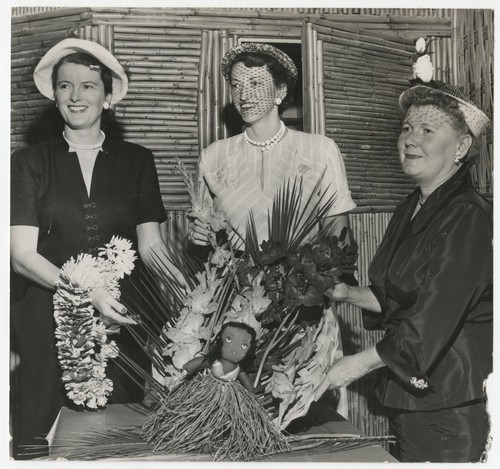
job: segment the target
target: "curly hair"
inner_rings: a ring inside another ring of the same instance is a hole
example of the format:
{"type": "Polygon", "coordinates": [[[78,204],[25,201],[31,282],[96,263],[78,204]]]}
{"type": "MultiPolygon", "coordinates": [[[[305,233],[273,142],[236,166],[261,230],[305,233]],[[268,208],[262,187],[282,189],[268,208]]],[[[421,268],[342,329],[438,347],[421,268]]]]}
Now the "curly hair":
{"type": "Polygon", "coordinates": [[[473,164],[478,156],[477,147],[477,141],[466,122],[463,112],[459,109],[459,102],[453,97],[445,93],[438,89],[434,89],[425,87],[418,86],[405,92],[404,99],[400,106],[404,117],[411,106],[424,106],[431,105],[440,109],[450,117],[453,126],[457,132],[470,135],[472,139],[473,143],[467,154],[462,161],[468,165],[473,164]]]}

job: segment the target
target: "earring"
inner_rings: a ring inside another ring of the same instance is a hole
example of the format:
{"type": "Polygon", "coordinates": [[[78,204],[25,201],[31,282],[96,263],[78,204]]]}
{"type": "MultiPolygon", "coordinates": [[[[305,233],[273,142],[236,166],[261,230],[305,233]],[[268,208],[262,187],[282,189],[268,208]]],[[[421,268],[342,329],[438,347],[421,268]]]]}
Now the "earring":
{"type": "Polygon", "coordinates": [[[106,101],[103,103],[103,107],[105,110],[109,109],[110,106],[109,102],[106,101]]]}
{"type": "Polygon", "coordinates": [[[455,153],[454,162],[456,165],[460,164],[461,160],[461,155],[460,151],[458,151],[455,153]]]}
{"type": "Polygon", "coordinates": [[[276,98],[275,99],[275,104],[279,106],[282,102],[282,98],[278,97],[276,98]]]}

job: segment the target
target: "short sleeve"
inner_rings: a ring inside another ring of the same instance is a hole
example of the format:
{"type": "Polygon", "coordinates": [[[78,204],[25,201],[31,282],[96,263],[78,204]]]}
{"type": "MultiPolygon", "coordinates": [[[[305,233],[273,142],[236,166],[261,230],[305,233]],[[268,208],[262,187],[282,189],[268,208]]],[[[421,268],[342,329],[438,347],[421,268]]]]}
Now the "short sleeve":
{"type": "Polygon", "coordinates": [[[37,193],[40,180],[40,176],[34,164],[36,160],[29,157],[29,153],[21,150],[14,153],[11,158],[11,225],[25,225],[39,227],[39,219],[37,209],[37,193]]]}
{"type": "Polygon", "coordinates": [[[138,224],[150,222],[156,222],[161,223],[166,220],[166,212],[162,201],[156,167],[154,161],[151,151],[147,150],[147,151],[144,161],[143,170],[141,174],[139,184],[140,190],[139,205],[138,224]]]}
{"type": "Polygon", "coordinates": [[[353,200],[349,189],[345,167],[340,150],[337,145],[332,139],[328,138],[324,149],[324,153],[323,157],[326,164],[326,169],[322,184],[324,192],[326,189],[327,199],[334,195],[335,202],[329,212],[328,216],[332,216],[347,212],[357,207],[353,200]]]}

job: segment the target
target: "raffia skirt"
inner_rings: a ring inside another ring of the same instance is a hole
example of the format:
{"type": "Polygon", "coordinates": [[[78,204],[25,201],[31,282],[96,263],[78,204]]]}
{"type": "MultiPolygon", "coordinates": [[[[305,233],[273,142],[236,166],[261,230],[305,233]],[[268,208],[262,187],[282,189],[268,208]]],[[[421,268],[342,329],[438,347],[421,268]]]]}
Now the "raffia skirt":
{"type": "Polygon", "coordinates": [[[252,459],[260,459],[269,455],[283,452],[289,449],[285,438],[278,427],[274,424],[255,396],[246,390],[238,381],[228,382],[215,378],[208,372],[181,383],[166,396],[159,407],[151,414],[142,427],[142,437],[152,445],[154,451],[173,453],[211,453],[214,460],[246,461],[252,459]]]}

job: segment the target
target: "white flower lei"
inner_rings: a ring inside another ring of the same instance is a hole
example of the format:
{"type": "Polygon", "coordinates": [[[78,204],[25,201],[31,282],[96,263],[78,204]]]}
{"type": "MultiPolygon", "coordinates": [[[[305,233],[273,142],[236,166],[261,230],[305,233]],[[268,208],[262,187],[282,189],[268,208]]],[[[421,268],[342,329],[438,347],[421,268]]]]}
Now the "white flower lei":
{"type": "Polygon", "coordinates": [[[131,242],[114,235],[110,242],[100,249],[97,257],[87,254],[80,254],[76,259],[72,258],[63,265],[53,300],[56,326],[55,333],[59,364],[62,370],[62,380],[68,396],[75,404],[94,409],[105,405],[113,387],[112,381],[105,376],[107,360],[118,356],[118,349],[114,341],[107,341],[106,329],[99,315],[96,315],[88,294],[93,288],[105,288],[116,300],[120,298],[119,280],[132,272],[136,258],[131,242]]]}

